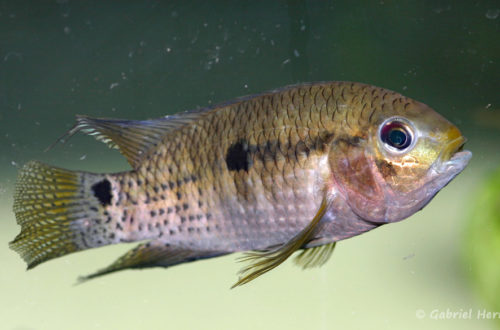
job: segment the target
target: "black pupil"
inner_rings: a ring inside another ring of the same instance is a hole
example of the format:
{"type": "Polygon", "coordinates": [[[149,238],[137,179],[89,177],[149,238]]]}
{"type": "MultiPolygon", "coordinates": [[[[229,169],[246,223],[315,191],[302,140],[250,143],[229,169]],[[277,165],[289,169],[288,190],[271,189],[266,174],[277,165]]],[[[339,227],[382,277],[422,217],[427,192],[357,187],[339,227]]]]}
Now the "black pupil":
{"type": "Polygon", "coordinates": [[[411,136],[408,132],[404,124],[399,122],[393,122],[386,124],[383,128],[381,132],[381,138],[383,142],[389,145],[394,148],[401,150],[406,149],[411,143],[411,136]]]}
{"type": "Polygon", "coordinates": [[[392,129],[389,133],[389,137],[388,135],[389,140],[393,146],[398,147],[404,146],[405,143],[407,139],[406,133],[399,129],[392,129]]]}

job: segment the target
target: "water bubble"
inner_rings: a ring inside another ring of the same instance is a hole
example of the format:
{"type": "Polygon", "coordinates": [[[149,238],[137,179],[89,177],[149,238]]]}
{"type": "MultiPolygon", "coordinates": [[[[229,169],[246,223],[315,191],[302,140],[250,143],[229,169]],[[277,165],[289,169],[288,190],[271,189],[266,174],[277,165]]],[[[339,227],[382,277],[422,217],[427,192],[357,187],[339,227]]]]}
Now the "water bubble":
{"type": "Polygon", "coordinates": [[[119,86],[119,83],[117,82],[113,82],[115,83],[111,83],[109,88],[110,90],[114,88],[119,86]]]}
{"type": "Polygon", "coordinates": [[[71,32],[71,28],[67,26],[65,26],[63,30],[66,35],[69,35],[71,32]]]}
{"type": "Polygon", "coordinates": [[[300,55],[299,51],[296,49],[295,48],[293,52],[295,57],[299,57],[300,55]]]}
{"type": "Polygon", "coordinates": [[[500,9],[496,8],[497,9],[490,9],[485,13],[486,18],[491,19],[495,19],[499,16],[500,12],[500,9]]]}

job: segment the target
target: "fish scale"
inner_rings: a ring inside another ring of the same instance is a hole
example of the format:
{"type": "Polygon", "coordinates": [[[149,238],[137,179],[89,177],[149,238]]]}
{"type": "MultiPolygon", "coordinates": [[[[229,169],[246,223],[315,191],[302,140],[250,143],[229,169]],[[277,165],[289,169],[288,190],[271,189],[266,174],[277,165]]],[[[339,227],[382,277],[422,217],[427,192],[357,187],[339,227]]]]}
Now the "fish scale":
{"type": "Polygon", "coordinates": [[[152,120],[136,121],[78,116],[77,123],[62,139],[82,131],[120,150],[132,166],[132,171],[106,175],[57,169],[37,162],[28,163],[20,172],[14,208],[22,233],[10,244],[32,267],[44,261],[83,249],[124,242],[145,241],[103,270],[84,278],[88,279],[122,269],[172,265],[242,251],[248,251],[244,258],[251,263],[242,270],[238,285],[246,283],[280,264],[296,251],[303,248],[297,259],[303,267],[321,265],[329,258],[337,241],[357,235],[389,222],[400,221],[423,207],[443,187],[465,167],[471,153],[459,150],[465,140],[456,127],[425,105],[388,90],[364,84],[345,82],[326,82],[299,85],[243,98],[213,107],[152,120]],[[403,136],[411,142],[406,146],[399,145],[394,136],[403,136]]]}

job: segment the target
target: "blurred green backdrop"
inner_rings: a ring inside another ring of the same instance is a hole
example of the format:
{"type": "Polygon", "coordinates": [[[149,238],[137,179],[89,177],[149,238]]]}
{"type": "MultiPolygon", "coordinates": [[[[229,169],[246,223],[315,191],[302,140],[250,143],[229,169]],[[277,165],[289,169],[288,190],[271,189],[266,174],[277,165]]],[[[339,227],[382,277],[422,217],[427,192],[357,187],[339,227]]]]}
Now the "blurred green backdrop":
{"type": "Polygon", "coordinates": [[[476,315],[483,310],[499,313],[471,283],[480,269],[472,259],[463,258],[464,241],[472,238],[472,246],[483,244],[468,233],[471,209],[484,175],[500,164],[500,30],[500,2],[496,1],[186,1],[53,1],[0,1],[0,243],[0,320],[2,329],[292,329],[425,329],[490,329],[499,323],[476,315]],[[19,232],[11,209],[13,187],[18,166],[33,158],[63,167],[101,172],[126,170],[128,166],[120,154],[86,136],[76,136],[68,143],[44,154],[43,150],[73,124],[74,114],[138,119],[157,117],[291,84],[318,80],[350,80],[384,86],[428,104],[460,127],[474,156],[467,170],[441,192],[429,206],[406,221],[385,227],[338,244],[332,260],[323,268],[305,272],[288,263],[245,287],[229,291],[239,268],[234,255],[163,270],[127,271],[74,287],[76,276],[88,273],[108,264],[130,246],[115,246],[73,255],[47,263],[27,273],[23,262],[6,244],[19,232]],[[436,319],[432,314],[471,310],[471,317],[436,319]]]}

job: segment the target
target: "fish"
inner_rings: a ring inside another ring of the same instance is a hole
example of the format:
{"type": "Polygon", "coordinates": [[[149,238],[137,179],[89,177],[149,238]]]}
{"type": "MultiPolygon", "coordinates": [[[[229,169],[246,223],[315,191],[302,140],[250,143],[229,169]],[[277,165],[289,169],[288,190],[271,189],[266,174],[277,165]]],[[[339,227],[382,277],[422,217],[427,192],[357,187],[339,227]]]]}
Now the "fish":
{"type": "Polygon", "coordinates": [[[25,260],[30,269],[48,260],[87,249],[126,242],[140,243],[107,267],[79,279],[83,281],[121,270],[171,266],[238,252],[243,253],[239,260],[246,263],[233,287],[245,284],[278,266],[296,252],[295,263],[303,268],[319,267],[328,261],[337,242],[407,218],[424,207],[432,198],[467,166],[473,153],[462,148],[466,141],[459,129],[427,105],[386,89],[356,82],[319,82],[290,86],[256,95],[239,98],[219,105],[148,120],[129,120],[76,116],[76,124],[57,141],[64,142],[78,132],[85,133],[120,151],[129,162],[132,170],[115,173],[94,173],[63,169],[32,160],[20,169],[15,189],[13,209],[21,231],[9,246],[25,260]]]}

